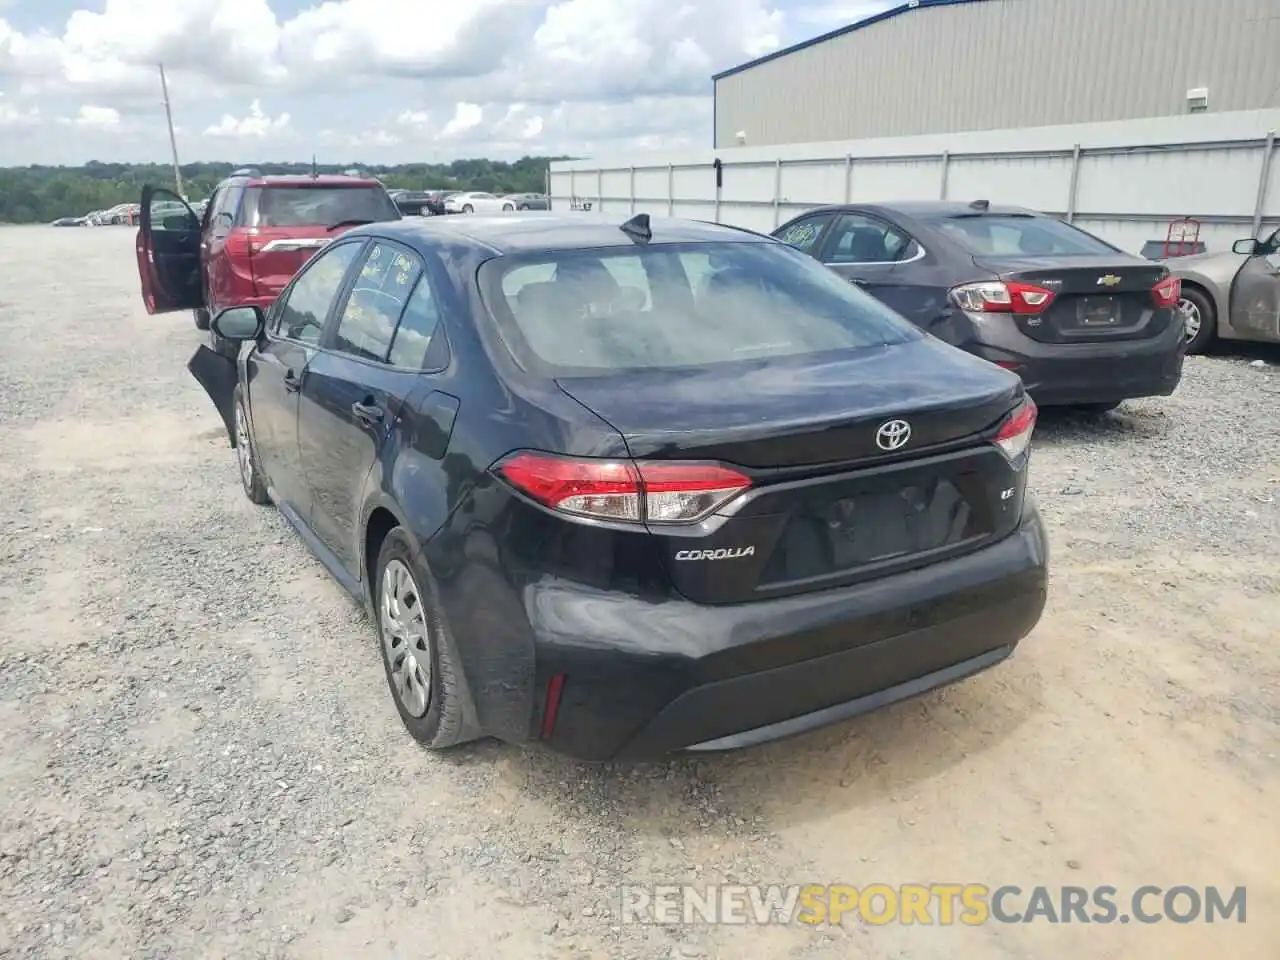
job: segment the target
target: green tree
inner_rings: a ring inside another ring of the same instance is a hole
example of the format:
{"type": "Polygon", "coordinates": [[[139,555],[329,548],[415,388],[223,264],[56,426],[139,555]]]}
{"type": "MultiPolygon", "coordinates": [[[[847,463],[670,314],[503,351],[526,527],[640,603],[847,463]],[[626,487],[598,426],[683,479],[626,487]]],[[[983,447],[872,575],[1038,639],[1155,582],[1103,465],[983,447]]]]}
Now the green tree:
{"type": "MultiPolygon", "coordinates": [[[[76,216],[138,200],[143,184],[173,187],[173,168],[163,164],[129,164],[92,161],[80,167],[35,166],[0,168],[0,222],[17,223],[48,222],[61,217],[76,216]]],[[[543,192],[549,163],[561,157],[525,157],[512,163],[481,158],[459,159],[447,164],[414,163],[389,166],[354,163],[317,165],[316,172],[337,173],[356,168],[383,181],[388,188],[480,190],[496,193],[543,192]]],[[[185,194],[193,201],[209,198],[217,183],[240,167],[253,166],[264,174],[306,174],[312,172],[312,163],[250,163],[242,164],[197,162],[181,166],[185,194]]]]}

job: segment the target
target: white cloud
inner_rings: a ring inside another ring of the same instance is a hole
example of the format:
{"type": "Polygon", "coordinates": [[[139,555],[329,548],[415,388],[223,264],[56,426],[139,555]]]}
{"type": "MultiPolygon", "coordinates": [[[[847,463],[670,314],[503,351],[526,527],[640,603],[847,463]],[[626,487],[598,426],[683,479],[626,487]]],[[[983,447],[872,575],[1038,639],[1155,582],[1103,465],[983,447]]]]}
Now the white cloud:
{"type": "Polygon", "coordinates": [[[0,127],[28,126],[40,123],[41,115],[39,108],[35,106],[23,108],[4,100],[4,93],[0,91],[0,127]]]}
{"type": "MultiPolygon", "coordinates": [[[[288,15],[279,0],[75,0],[83,7],[62,21],[21,33],[0,18],[0,86],[22,97],[6,114],[41,106],[46,114],[64,114],[86,99],[122,115],[121,131],[138,129],[138,143],[165,144],[156,63],[165,62],[176,120],[189,130],[180,146],[185,156],[220,156],[235,139],[251,138],[267,147],[296,130],[295,146],[317,136],[321,126],[337,131],[329,140],[369,148],[370,158],[407,159],[424,143],[473,154],[540,149],[560,153],[599,149],[612,137],[619,145],[710,142],[710,74],[793,41],[795,25],[809,34],[832,18],[862,15],[876,0],[787,0],[716,0],[472,0],[471,4],[398,0],[304,0],[305,9],[288,15]],[[242,117],[224,102],[263,101],[281,112],[274,119],[258,106],[242,117]]],[[[22,162],[14,145],[0,144],[0,162],[22,162]]]]}
{"type": "Polygon", "coordinates": [[[274,132],[279,132],[290,124],[290,114],[286,112],[272,119],[264,113],[260,101],[255,99],[251,104],[247,115],[239,119],[229,114],[224,114],[219,122],[206,128],[203,132],[205,136],[223,138],[264,138],[274,132]]]}
{"type": "Polygon", "coordinates": [[[453,118],[446,124],[441,132],[441,138],[458,138],[477,127],[483,122],[484,112],[481,106],[465,102],[460,102],[456,104],[453,118]]]}
{"type": "Polygon", "coordinates": [[[117,128],[121,123],[121,115],[115,108],[90,105],[83,105],[75,116],[61,119],[61,123],[82,127],[103,130],[117,128]]]}

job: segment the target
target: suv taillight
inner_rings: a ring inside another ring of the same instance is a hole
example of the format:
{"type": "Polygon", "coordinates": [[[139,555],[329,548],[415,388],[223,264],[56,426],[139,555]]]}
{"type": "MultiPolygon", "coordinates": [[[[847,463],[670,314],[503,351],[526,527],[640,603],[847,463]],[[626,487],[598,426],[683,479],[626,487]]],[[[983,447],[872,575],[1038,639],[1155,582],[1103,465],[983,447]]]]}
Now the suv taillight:
{"type": "Polygon", "coordinates": [[[1152,292],[1153,301],[1156,307],[1163,308],[1175,306],[1181,298],[1181,282],[1178,277],[1170,276],[1165,276],[1153,287],[1152,292]]]}
{"type": "Polygon", "coordinates": [[[733,470],[718,465],[657,461],[604,460],[566,457],[523,451],[506,457],[495,466],[494,472],[521,493],[551,509],[570,515],[612,521],[674,524],[699,522],[751,487],[751,479],[733,470]]]}
{"type": "Polygon", "coordinates": [[[1056,296],[1055,292],[1035,285],[1014,281],[989,281],[961,285],[951,290],[951,298],[961,309],[972,312],[1030,314],[1038,314],[1048,308],[1056,296]]]}
{"type": "Polygon", "coordinates": [[[1011,413],[997,432],[994,442],[1011,462],[1015,462],[1026,453],[1030,445],[1038,414],[1037,405],[1027,396],[1020,406],[1011,413]]]}
{"type": "Polygon", "coordinates": [[[228,255],[238,257],[246,257],[253,254],[252,237],[246,228],[237,227],[230,230],[225,239],[225,251],[228,255]]]}

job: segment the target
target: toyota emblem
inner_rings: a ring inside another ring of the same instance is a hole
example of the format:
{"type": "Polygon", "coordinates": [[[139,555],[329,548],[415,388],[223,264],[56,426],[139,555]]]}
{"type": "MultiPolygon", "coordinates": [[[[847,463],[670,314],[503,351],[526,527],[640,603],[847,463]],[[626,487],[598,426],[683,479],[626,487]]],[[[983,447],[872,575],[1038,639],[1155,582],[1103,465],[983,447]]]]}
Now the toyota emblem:
{"type": "Polygon", "coordinates": [[[878,447],[885,451],[893,451],[901,449],[909,441],[911,434],[911,427],[905,420],[893,419],[881,424],[876,432],[875,438],[878,447]]]}

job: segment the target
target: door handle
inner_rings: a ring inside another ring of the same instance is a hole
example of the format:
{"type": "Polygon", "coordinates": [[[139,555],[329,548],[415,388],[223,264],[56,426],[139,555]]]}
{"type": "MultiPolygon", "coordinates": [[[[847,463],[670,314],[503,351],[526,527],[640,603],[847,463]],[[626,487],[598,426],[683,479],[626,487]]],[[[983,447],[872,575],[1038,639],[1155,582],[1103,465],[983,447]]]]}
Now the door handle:
{"type": "Polygon", "coordinates": [[[373,426],[381,422],[384,417],[384,410],[371,402],[357,402],[352,405],[352,412],[356,419],[369,426],[373,426]]]}
{"type": "Polygon", "coordinates": [[[861,286],[866,282],[861,279],[854,277],[849,277],[848,279],[851,284],[861,286]]]}
{"type": "Polygon", "coordinates": [[[292,369],[286,371],[283,380],[284,387],[287,392],[297,392],[301,387],[301,380],[296,376],[292,369]]]}

